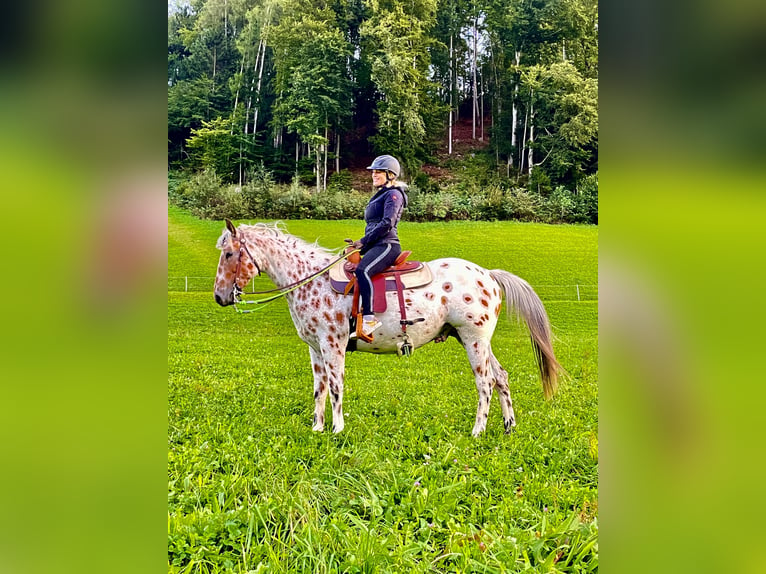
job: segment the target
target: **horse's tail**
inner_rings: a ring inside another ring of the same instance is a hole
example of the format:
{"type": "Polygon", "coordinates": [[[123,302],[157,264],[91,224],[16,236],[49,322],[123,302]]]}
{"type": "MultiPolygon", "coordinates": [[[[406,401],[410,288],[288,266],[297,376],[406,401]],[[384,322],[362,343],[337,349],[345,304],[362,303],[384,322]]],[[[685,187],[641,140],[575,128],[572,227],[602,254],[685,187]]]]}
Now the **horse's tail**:
{"type": "Polygon", "coordinates": [[[542,383],[544,395],[547,399],[552,398],[558,387],[558,378],[563,369],[555,357],[552,345],[552,338],[549,320],[542,302],[530,285],[524,280],[506,271],[496,269],[488,272],[502,288],[505,293],[509,317],[523,318],[529,330],[542,383]]]}

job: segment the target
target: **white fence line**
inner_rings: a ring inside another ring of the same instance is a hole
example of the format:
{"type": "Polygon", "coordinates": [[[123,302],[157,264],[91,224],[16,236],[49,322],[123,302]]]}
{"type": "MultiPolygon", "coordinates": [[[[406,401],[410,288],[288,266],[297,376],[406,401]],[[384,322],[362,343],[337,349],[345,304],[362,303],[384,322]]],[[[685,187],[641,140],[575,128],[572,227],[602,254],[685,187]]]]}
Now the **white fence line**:
{"type": "MultiPolygon", "coordinates": [[[[577,283],[569,285],[532,285],[542,300],[585,301],[598,301],[598,284],[581,284],[577,283]]],[[[209,276],[202,277],[188,276],[168,277],[168,292],[212,292],[215,277],[209,276]]],[[[251,289],[255,291],[255,279],[249,283],[251,289]]],[[[265,289],[270,287],[266,285],[265,289]]]]}

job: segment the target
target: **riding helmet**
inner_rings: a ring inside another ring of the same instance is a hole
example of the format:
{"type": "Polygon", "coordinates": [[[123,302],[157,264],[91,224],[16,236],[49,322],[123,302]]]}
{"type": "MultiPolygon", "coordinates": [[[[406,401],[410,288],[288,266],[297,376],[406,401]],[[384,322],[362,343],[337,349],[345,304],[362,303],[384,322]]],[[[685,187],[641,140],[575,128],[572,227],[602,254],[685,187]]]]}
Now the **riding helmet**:
{"type": "Polygon", "coordinates": [[[382,155],[377,157],[376,157],[370,166],[365,169],[370,170],[385,170],[393,173],[394,177],[398,177],[400,173],[400,165],[397,159],[389,155],[382,155]]]}

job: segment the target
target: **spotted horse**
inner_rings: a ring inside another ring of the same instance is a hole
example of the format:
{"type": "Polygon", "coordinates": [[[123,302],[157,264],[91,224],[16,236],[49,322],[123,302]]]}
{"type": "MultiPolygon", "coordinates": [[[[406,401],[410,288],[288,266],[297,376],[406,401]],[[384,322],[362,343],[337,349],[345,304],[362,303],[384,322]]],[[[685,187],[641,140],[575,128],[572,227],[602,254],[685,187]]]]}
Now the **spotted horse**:
{"type": "MultiPolygon", "coordinates": [[[[407,329],[413,348],[454,336],[466,350],[474,375],[479,398],[473,433],[475,437],[485,431],[493,388],[498,393],[506,434],[516,426],[507,373],[493,354],[491,340],[500,314],[502,297],[506,297],[509,317],[522,317],[529,330],[545,398],[551,398],[557,390],[559,376],[563,371],[554,354],[548,316],[538,296],[526,281],[504,270],[487,270],[469,261],[455,258],[444,258],[426,262],[434,278],[428,286],[403,291],[407,317],[424,318],[407,329]]],[[[221,252],[214,289],[215,301],[222,306],[237,304],[237,294],[257,275],[264,272],[277,287],[301,284],[301,280],[331,265],[336,258],[333,252],[289,234],[279,225],[260,224],[235,226],[227,219],[226,228],[216,243],[221,252]]],[[[326,397],[330,393],[333,419],[332,429],[336,434],[344,430],[343,393],[352,297],[333,291],[328,274],[321,274],[311,281],[289,292],[286,296],[290,313],[299,336],[308,345],[313,369],[315,409],[313,419],[313,431],[324,430],[326,397]]],[[[358,340],[356,351],[372,353],[395,353],[403,335],[400,323],[398,295],[394,292],[388,292],[387,313],[377,316],[383,325],[376,331],[372,343],[358,340]]]]}

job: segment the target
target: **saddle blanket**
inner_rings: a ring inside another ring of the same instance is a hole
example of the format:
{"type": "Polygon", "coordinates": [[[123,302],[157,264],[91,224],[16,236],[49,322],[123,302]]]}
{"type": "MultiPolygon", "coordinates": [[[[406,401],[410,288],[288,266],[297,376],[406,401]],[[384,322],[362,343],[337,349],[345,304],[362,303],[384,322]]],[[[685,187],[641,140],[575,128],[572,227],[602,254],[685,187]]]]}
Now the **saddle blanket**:
{"type": "MultiPolygon", "coordinates": [[[[404,289],[412,289],[428,285],[432,280],[431,269],[420,261],[408,261],[395,268],[388,268],[381,273],[373,276],[373,312],[382,313],[387,310],[386,292],[397,290],[394,274],[399,275],[404,289]]],[[[332,288],[335,292],[343,294],[350,280],[354,277],[352,273],[347,273],[343,267],[344,261],[340,261],[330,269],[329,275],[332,288]]]]}

